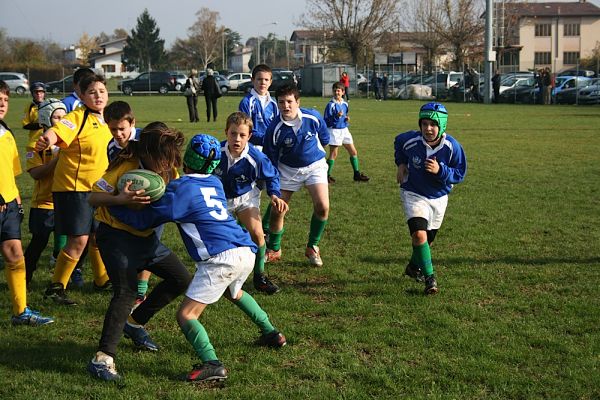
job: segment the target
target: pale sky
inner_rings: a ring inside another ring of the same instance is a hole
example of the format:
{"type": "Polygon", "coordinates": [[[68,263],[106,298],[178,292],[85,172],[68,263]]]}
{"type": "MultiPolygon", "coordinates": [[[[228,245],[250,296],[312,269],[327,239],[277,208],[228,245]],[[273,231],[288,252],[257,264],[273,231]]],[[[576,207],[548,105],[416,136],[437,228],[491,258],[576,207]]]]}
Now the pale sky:
{"type": "Polygon", "coordinates": [[[294,30],[299,29],[296,23],[304,12],[305,0],[275,0],[253,1],[207,0],[104,0],[90,2],[73,0],[0,0],[0,28],[4,28],[9,37],[53,40],[63,47],[76,43],[83,33],[94,36],[104,32],[110,35],[117,28],[122,28],[130,32],[137,24],[137,19],[145,8],[156,22],[168,50],[177,38],[187,38],[187,30],[197,19],[196,14],[203,6],[221,14],[218,23],[240,33],[243,44],[248,38],[261,34],[265,36],[269,33],[275,33],[279,39],[289,38],[294,30]]]}

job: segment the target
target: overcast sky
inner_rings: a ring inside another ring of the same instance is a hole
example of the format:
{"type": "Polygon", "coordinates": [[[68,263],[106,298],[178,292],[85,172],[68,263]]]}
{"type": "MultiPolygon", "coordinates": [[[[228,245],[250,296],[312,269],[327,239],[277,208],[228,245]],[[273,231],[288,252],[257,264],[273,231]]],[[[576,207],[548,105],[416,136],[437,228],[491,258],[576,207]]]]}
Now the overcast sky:
{"type": "Polygon", "coordinates": [[[64,47],[76,43],[83,33],[94,36],[104,32],[111,35],[116,28],[122,28],[130,32],[136,25],[139,16],[146,7],[156,22],[168,49],[177,38],[187,38],[187,29],[197,20],[196,13],[202,6],[220,13],[219,24],[239,32],[244,43],[250,37],[262,34],[275,33],[280,39],[289,39],[293,31],[298,28],[296,23],[304,11],[305,0],[267,0],[263,1],[197,0],[104,0],[97,1],[48,0],[0,0],[0,28],[4,28],[10,37],[52,40],[64,47]]]}

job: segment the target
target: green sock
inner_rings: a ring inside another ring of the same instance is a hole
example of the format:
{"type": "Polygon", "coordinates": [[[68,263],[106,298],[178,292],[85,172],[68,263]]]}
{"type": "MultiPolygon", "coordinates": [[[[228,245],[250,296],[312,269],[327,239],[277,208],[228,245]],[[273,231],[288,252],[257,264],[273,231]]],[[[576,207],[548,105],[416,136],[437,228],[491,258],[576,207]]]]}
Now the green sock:
{"type": "Polygon", "coordinates": [[[268,237],[267,248],[276,251],[280,250],[282,237],[285,230],[285,229],[280,230],[282,231],[276,232],[269,232],[268,237]]]}
{"type": "Polygon", "coordinates": [[[264,232],[268,232],[269,230],[270,218],[271,208],[271,204],[269,201],[269,204],[266,209],[262,219],[263,231],[264,232]]]}
{"type": "Polygon", "coordinates": [[[335,160],[333,159],[328,159],[327,161],[328,167],[327,176],[330,176],[334,166],[335,160]]]}
{"type": "Polygon", "coordinates": [[[60,251],[66,244],[67,240],[67,236],[65,235],[61,235],[54,233],[54,243],[53,256],[56,258],[60,252],[60,251]]]}
{"type": "Polygon", "coordinates": [[[359,172],[359,161],[357,156],[350,156],[350,162],[352,166],[354,172],[359,172]]]}
{"type": "Polygon", "coordinates": [[[244,291],[242,291],[242,295],[240,299],[233,301],[235,305],[239,308],[250,318],[252,322],[260,328],[262,334],[266,334],[274,331],[275,329],[269,320],[267,313],[262,309],[251,295],[244,291]]]}
{"type": "Polygon", "coordinates": [[[434,270],[431,257],[430,245],[426,242],[421,245],[417,246],[413,246],[413,255],[411,258],[411,262],[420,267],[424,276],[426,277],[434,274],[434,270]]]}
{"type": "Polygon", "coordinates": [[[142,280],[138,279],[137,284],[137,295],[140,297],[146,296],[145,295],[148,289],[148,280],[142,280]]]}
{"type": "Polygon", "coordinates": [[[201,323],[197,320],[188,320],[181,329],[189,343],[191,344],[198,356],[202,361],[204,363],[210,361],[214,361],[218,360],[216,354],[205,329],[201,323]]]}
{"type": "Polygon", "coordinates": [[[254,267],[254,275],[263,274],[264,272],[265,259],[266,245],[264,244],[261,246],[259,246],[256,255],[254,267]]]}
{"type": "Polygon", "coordinates": [[[307,246],[311,247],[312,246],[318,246],[325,228],[326,224],[327,224],[327,220],[320,220],[313,214],[311,218],[309,237],[307,246]]]}

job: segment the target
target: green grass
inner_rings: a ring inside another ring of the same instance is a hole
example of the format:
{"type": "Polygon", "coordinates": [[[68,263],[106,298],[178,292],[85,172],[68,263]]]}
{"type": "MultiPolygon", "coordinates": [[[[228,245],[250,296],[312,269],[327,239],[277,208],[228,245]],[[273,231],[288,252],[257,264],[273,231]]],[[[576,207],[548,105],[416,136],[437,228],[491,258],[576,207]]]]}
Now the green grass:
{"type": "MultiPolygon", "coordinates": [[[[254,296],[288,338],[288,346],[279,351],[260,349],[252,344],[258,332],[236,308],[224,300],[208,308],[202,319],[220,358],[230,370],[230,379],[222,386],[195,386],[180,380],[196,359],[173,319],[179,300],[158,314],[146,327],[162,347],[158,354],[136,352],[128,339],[120,343],[117,366],[126,381],[119,386],[91,380],[84,367],[95,351],[109,295],[93,293],[89,287],[70,293],[81,305],[65,309],[43,301],[41,293],[50,278],[47,267],[40,265],[28,302],[56,318],[57,323],[43,328],[10,327],[10,304],[4,279],[0,277],[0,309],[5,310],[0,334],[0,398],[139,399],[225,398],[230,399],[374,398],[497,399],[596,399],[600,397],[600,303],[598,293],[600,274],[600,152],[598,107],[449,104],[449,131],[463,144],[469,164],[466,180],[453,189],[444,223],[432,248],[441,293],[435,297],[422,296],[422,287],[402,276],[411,248],[400,205],[393,156],[393,140],[396,134],[416,127],[419,102],[351,99],[352,132],[363,169],[372,179],[366,184],[354,184],[347,155],[341,150],[334,172],[337,182],[331,189],[331,214],[321,246],[325,267],[317,269],[308,267],[303,255],[311,209],[308,194],[299,191],[292,200],[283,243],[284,262],[267,266],[267,272],[283,289],[277,296],[254,296]]],[[[188,124],[184,97],[141,96],[128,98],[141,126],[157,119],[182,130],[188,136],[202,131],[222,138],[225,117],[236,108],[240,98],[228,95],[219,101],[219,123],[188,124]]],[[[26,99],[12,99],[8,119],[22,149],[26,135],[19,125],[26,99]]],[[[193,269],[173,226],[169,226],[164,240],[193,269]]],[[[22,175],[18,180],[26,204],[30,198],[31,178],[22,175]]],[[[302,98],[302,106],[323,109],[328,99],[302,98]]],[[[24,224],[24,243],[29,242],[24,224]]],[[[205,109],[201,98],[200,113],[205,109]]]]}

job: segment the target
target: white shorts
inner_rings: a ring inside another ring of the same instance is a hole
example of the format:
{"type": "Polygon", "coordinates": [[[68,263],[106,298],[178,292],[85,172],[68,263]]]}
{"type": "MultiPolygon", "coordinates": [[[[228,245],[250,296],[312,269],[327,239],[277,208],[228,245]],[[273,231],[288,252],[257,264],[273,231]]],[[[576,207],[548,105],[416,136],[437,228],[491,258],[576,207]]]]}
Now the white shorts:
{"type": "Polygon", "coordinates": [[[336,146],[340,146],[346,144],[352,144],[353,140],[352,136],[348,128],[344,128],[340,129],[331,128],[329,129],[330,137],[329,145],[336,146]]]}
{"type": "Polygon", "coordinates": [[[253,270],[255,259],[255,255],[249,247],[241,247],[225,251],[207,260],[196,263],[196,271],[192,280],[186,292],[186,296],[195,301],[205,304],[211,304],[218,301],[228,287],[232,297],[235,297],[250,274],[253,270]]]}
{"type": "Polygon", "coordinates": [[[288,191],[295,192],[301,189],[302,187],[321,183],[328,184],[327,174],[328,166],[324,157],[323,158],[305,167],[297,168],[290,167],[280,163],[278,164],[278,168],[280,175],[280,189],[288,191]]]}
{"type": "Polygon", "coordinates": [[[255,208],[260,209],[260,202],[261,190],[255,186],[253,189],[246,193],[240,196],[231,199],[227,199],[227,209],[230,214],[235,216],[239,212],[240,212],[249,208],[255,208]]]}
{"type": "Polygon", "coordinates": [[[400,191],[400,195],[403,205],[406,220],[417,217],[427,219],[427,230],[436,229],[440,229],[444,216],[448,201],[448,196],[446,195],[435,199],[431,199],[412,192],[401,189],[400,191]]]}

